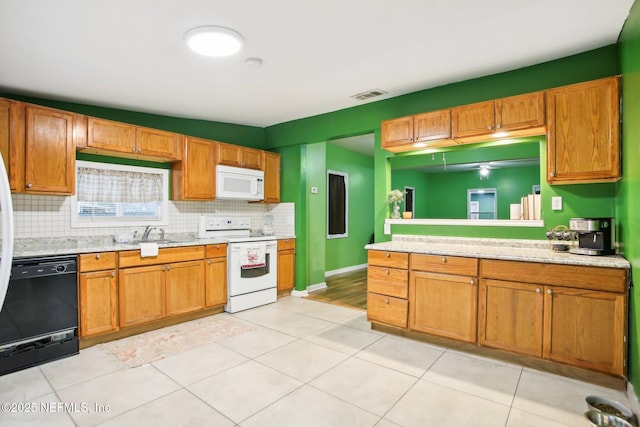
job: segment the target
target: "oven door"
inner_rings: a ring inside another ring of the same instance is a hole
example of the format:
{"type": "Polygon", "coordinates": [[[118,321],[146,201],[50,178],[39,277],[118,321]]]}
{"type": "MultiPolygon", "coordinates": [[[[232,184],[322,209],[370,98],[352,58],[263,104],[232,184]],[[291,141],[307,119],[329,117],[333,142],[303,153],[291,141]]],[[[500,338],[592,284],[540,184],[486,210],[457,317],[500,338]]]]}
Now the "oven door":
{"type": "Polygon", "coordinates": [[[228,269],[228,287],[230,296],[235,296],[266,289],[277,287],[277,241],[263,241],[258,243],[265,245],[265,262],[263,267],[243,268],[242,263],[244,252],[260,246],[255,243],[249,242],[231,243],[229,246],[228,269]]]}

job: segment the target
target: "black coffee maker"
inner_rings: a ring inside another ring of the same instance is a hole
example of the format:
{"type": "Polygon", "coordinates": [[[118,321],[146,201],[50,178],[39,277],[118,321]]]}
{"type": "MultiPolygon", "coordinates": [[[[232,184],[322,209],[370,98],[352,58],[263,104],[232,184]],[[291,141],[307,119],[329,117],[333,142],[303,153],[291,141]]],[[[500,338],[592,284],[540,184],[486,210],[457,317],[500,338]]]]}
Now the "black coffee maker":
{"type": "Polygon", "coordinates": [[[578,247],[570,249],[570,253],[585,255],[609,255],[615,253],[614,245],[615,235],[613,218],[572,218],[569,223],[569,227],[571,231],[576,233],[578,241],[578,247]]]}

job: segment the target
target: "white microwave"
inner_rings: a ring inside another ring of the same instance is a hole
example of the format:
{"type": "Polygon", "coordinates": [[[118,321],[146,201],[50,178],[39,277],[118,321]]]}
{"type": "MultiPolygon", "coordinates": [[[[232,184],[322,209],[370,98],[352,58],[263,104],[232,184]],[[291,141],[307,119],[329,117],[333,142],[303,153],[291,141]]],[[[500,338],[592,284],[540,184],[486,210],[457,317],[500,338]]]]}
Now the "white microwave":
{"type": "Polygon", "coordinates": [[[216,174],[216,199],[225,199],[248,200],[255,201],[264,199],[264,171],[242,168],[233,167],[222,165],[217,165],[216,174]]]}

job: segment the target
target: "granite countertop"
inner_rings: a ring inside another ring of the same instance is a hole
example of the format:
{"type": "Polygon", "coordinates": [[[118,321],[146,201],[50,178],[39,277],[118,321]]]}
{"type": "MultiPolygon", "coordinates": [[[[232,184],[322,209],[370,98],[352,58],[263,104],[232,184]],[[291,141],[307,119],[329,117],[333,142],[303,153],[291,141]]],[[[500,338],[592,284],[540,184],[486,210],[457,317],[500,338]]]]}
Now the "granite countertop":
{"type": "MultiPolygon", "coordinates": [[[[89,237],[65,237],[43,238],[24,238],[16,239],[14,243],[14,257],[40,256],[63,255],[99,252],[121,251],[132,250],[139,250],[140,246],[138,242],[134,243],[115,243],[112,236],[93,236],[89,237]]],[[[212,244],[227,243],[229,240],[222,238],[206,238],[202,239],[198,238],[192,233],[180,233],[178,234],[168,234],[164,237],[171,242],[158,243],[159,248],[206,245],[212,244]]],[[[296,238],[292,235],[281,236],[272,236],[276,240],[281,239],[296,238]]],[[[154,242],[152,239],[148,242],[154,242]]]]}
{"type": "Polygon", "coordinates": [[[553,251],[550,241],[530,240],[469,238],[407,235],[392,235],[392,241],[366,245],[364,249],[381,250],[395,252],[406,252],[426,254],[456,256],[534,262],[618,268],[630,268],[630,263],[623,257],[619,255],[603,256],[587,256],[553,251]]]}

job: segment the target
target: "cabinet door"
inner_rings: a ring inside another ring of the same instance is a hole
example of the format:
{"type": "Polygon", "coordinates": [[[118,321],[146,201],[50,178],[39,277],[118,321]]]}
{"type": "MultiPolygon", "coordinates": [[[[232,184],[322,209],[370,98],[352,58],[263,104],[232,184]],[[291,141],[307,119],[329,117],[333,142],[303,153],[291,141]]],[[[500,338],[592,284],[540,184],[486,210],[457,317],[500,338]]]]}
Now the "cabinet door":
{"type": "Polygon", "coordinates": [[[216,163],[219,164],[238,167],[242,167],[242,160],[241,147],[229,144],[223,143],[217,143],[217,154],[216,163]]]}
{"type": "Polygon", "coordinates": [[[126,153],[137,153],[136,142],[136,131],[135,126],[117,122],[89,117],[87,121],[87,127],[88,131],[87,140],[87,146],[91,148],[115,151],[126,153]]]}
{"type": "Polygon", "coordinates": [[[468,342],[476,342],[477,308],[477,292],[476,279],[471,277],[421,272],[412,272],[410,279],[410,296],[409,329],[468,342]]]}
{"type": "Polygon", "coordinates": [[[392,120],[382,121],[381,126],[381,145],[383,149],[401,145],[412,144],[413,142],[413,130],[414,125],[413,116],[408,116],[392,120]]]}
{"type": "Polygon", "coordinates": [[[7,169],[8,174],[10,170],[9,165],[10,133],[11,119],[11,101],[4,99],[0,99],[0,152],[2,155],[6,171],[7,169]]]}
{"type": "Polygon", "coordinates": [[[452,124],[453,128],[452,132],[454,138],[460,138],[477,135],[490,134],[495,131],[495,104],[494,100],[457,107],[452,109],[452,124]]]}
{"type": "Polygon", "coordinates": [[[25,135],[25,190],[30,193],[61,194],[69,195],[74,193],[75,187],[75,150],[73,138],[74,114],[61,111],[31,105],[27,105],[25,111],[26,124],[25,135]]]}
{"type": "Polygon", "coordinates": [[[136,140],[137,152],[143,155],[147,155],[157,157],[163,157],[169,160],[175,160],[177,151],[179,139],[179,134],[155,129],[138,127],[136,131],[137,136],[136,140]]]}
{"type": "Polygon", "coordinates": [[[478,311],[478,343],[482,345],[537,357],[542,357],[543,317],[543,286],[539,285],[493,280],[481,280],[479,288],[478,311]]]}
{"type": "Polygon", "coordinates": [[[280,203],[280,154],[276,153],[264,152],[264,193],[265,201],[271,203],[280,203]]]}
{"type": "Polygon", "coordinates": [[[246,168],[259,170],[263,170],[263,153],[261,150],[243,147],[241,149],[241,163],[242,167],[246,168]]]}
{"type": "Polygon", "coordinates": [[[203,308],[205,304],[205,281],[204,260],[178,263],[166,265],[165,275],[166,293],[166,315],[170,316],[198,310],[203,308]]]}
{"type": "Polygon", "coordinates": [[[619,79],[614,77],[554,89],[547,91],[547,181],[554,184],[584,182],[612,182],[620,179],[620,166],[619,79]]]}
{"type": "Polygon", "coordinates": [[[165,297],[164,274],[160,265],[129,268],[119,270],[119,307],[120,327],[125,327],[148,322],[165,317],[165,297]]]}
{"type": "Polygon", "coordinates": [[[219,258],[215,258],[207,259],[206,263],[205,286],[205,305],[208,307],[225,304],[227,303],[227,261],[226,257],[221,257],[219,258]]]}
{"type": "Polygon", "coordinates": [[[182,199],[189,200],[213,200],[215,197],[215,157],[216,143],[214,142],[201,139],[188,137],[186,140],[186,146],[184,156],[182,163],[182,188],[183,192],[182,199]]]}
{"type": "Polygon", "coordinates": [[[278,286],[277,284],[278,291],[286,291],[294,288],[295,284],[295,251],[291,249],[287,250],[278,251],[278,286]]]}
{"type": "Polygon", "coordinates": [[[80,273],[79,280],[80,320],[79,328],[80,332],[80,337],[85,337],[118,330],[118,313],[117,280],[115,270],[104,271],[85,273],[80,273]]]}
{"type": "MultiPolygon", "coordinates": [[[[440,110],[416,115],[413,120],[414,126],[414,130],[413,134],[415,139],[414,143],[427,142],[441,140],[449,140],[451,137],[451,110],[447,109],[448,110],[440,110]]],[[[434,146],[434,144],[427,144],[430,146],[434,146]]]]}
{"type": "Polygon", "coordinates": [[[544,312],[544,357],[559,362],[624,377],[626,322],[625,310],[626,300],[625,294],[610,293],[558,287],[547,287],[545,291],[544,312]]]}
{"type": "Polygon", "coordinates": [[[496,121],[496,131],[509,131],[537,127],[543,127],[545,123],[544,92],[535,92],[527,94],[498,99],[495,101],[496,121]]]}

